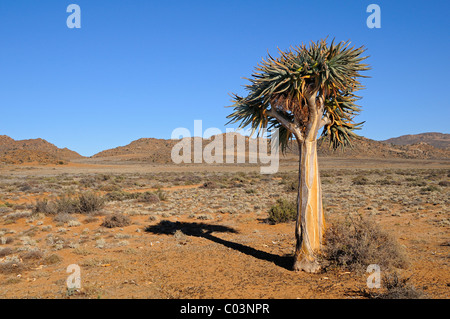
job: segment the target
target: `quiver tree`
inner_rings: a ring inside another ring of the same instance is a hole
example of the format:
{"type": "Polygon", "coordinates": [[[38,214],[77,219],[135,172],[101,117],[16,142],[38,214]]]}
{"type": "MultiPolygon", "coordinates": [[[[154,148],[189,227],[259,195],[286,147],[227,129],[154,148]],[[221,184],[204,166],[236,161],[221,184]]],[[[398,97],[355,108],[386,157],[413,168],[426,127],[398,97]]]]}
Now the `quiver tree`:
{"type": "Polygon", "coordinates": [[[234,112],[228,116],[230,123],[239,123],[240,128],[251,126],[253,132],[260,133],[263,128],[272,131],[278,128],[278,141],[284,153],[291,138],[298,142],[299,156],[299,182],[297,203],[296,240],[296,247],[293,266],[294,270],[303,270],[309,272],[316,272],[321,268],[316,258],[321,249],[325,225],[317,157],[317,141],[319,131],[323,128],[321,135],[329,137],[330,146],[334,149],[351,145],[351,140],[358,137],[353,131],[360,128],[363,123],[354,123],[353,118],[361,111],[355,103],[360,98],[354,93],[363,87],[359,81],[361,71],[369,70],[368,65],[361,62],[368,57],[363,57],[364,48],[349,47],[349,42],[327,44],[326,40],[311,42],[309,47],[301,45],[284,52],[280,50],[280,56],[276,58],[269,56],[256,67],[249,84],[245,86],[248,91],[246,98],[233,93],[234,112]]]}

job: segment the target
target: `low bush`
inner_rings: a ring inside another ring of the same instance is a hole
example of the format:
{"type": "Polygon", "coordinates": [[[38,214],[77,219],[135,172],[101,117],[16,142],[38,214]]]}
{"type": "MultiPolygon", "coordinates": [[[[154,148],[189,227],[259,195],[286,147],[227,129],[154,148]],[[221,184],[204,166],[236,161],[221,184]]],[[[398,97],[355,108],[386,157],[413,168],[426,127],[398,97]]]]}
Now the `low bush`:
{"type": "Polygon", "coordinates": [[[406,256],[397,241],[389,234],[381,229],[374,221],[359,216],[355,218],[347,218],[345,221],[333,224],[327,228],[325,235],[325,241],[323,258],[332,266],[346,268],[353,271],[364,272],[369,264],[377,264],[384,269],[390,269],[394,267],[403,268],[408,264],[406,256]]]}
{"type": "Polygon", "coordinates": [[[53,254],[44,258],[43,263],[45,265],[52,265],[60,263],[63,259],[58,255],[57,254],[53,254]]]}
{"type": "Polygon", "coordinates": [[[298,192],[298,187],[299,183],[298,180],[290,180],[286,181],[286,191],[291,192],[298,192]]]}
{"type": "Polygon", "coordinates": [[[18,261],[8,261],[0,263],[0,274],[19,274],[27,270],[27,268],[22,262],[18,261]]]}
{"type": "Polygon", "coordinates": [[[355,177],[352,180],[353,185],[367,185],[369,182],[368,178],[364,177],[366,176],[359,175],[355,177]]]}
{"type": "Polygon", "coordinates": [[[127,226],[131,224],[131,220],[130,217],[122,214],[115,213],[115,214],[110,215],[106,216],[101,226],[108,228],[122,227],[127,226]]]}
{"type": "Polygon", "coordinates": [[[393,179],[389,177],[386,177],[383,179],[376,180],[375,184],[380,185],[401,185],[401,182],[394,180],[393,179]]]}
{"type": "Polygon", "coordinates": [[[38,200],[35,204],[32,210],[33,214],[37,214],[42,213],[46,215],[53,215],[57,214],[57,210],[55,204],[52,202],[50,202],[46,199],[42,199],[44,200],[38,200]]]}
{"type": "Polygon", "coordinates": [[[450,181],[444,180],[445,181],[441,181],[437,184],[440,186],[446,187],[450,186],[450,181]]]}
{"type": "Polygon", "coordinates": [[[160,199],[158,195],[154,193],[150,192],[143,192],[142,194],[141,192],[137,198],[138,203],[139,202],[150,203],[156,203],[160,202],[160,199]]]}
{"type": "Polygon", "coordinates": [[[418,187],[425,186],[427,185],[426,181],[415,179],[416,180],[411,180],[407,185],[407,186],[418,187]]]}
{"type": "Polygon", "coordinates": [[[43,254],[41,251],[37,250],[33,250],[25,253],[21,256],[22,259],[27,261],[32,260],[39,260],[43,258],[43,254]]]}
{"type": "Polygon", "coordinates": [[[101,196],[91,192],[86,192],[81,194],[77,197],[71,197],[66,195],[59,197],[55,201],[50,201],[47,199],[38,200],[35,204],[32,210],[34,214],[42,213],[46,215],[70,214],[77,213],[91,213],[100,209],[104,207],[105,199],[101,196]]]}
{"type": "Polygon", "coordinates": [[[168,198],[167,193],[162,190],[163,189],[158,189],[155,193],[158,197],[160,201],[166,201],[168,198]]]}
{"type": "Polygon", "coordinates": [[[77,208],[80,213],[90,213],[99,210],[104,207],[105,201],[103,197],[91,192],[85,192],[87,193],[82,193],[78,198],[76,202],[76,204],[77,208]]]}
{"type": "Polygon", "coordinates": [[[430,185],[425,187],[424,187],[419,190],[423,193],[438,191],[440,191],[440,188],[434,185],[430,185]]]}
{"type": "Polygon", "coordinates": [[[292,221],[296,220],[297,214],[297,201],[292,201],[285,199],[278,199],[276,204],[270,208],[269,213],[268,222],[273,224],[285,222],[292,221]]]}
{"type": "Polygon", "coordinates": [[[138,195],[138,193],[131,193],[120,190],[121,191],[114,191],[110,192],[105,195],[105,199],[108,201],[122,201],[126,200],[135,199],[138,195]]]}
{"type": "Polygon", "coordinates": [[[5,248],[0,248],[0,258],[2,258],[13,253],[13,250],[11,248],[7,247],[5,248]]]}
{"type": "Polygon", "coordinates": [[[55,200],[54,204],[55,208],[57,214],[70,214],[77,213],[77,199],[72,198],[67,195],[66,195],[59,197],[55,200]]]}
{"type": "Polygon", "coordinates": [[[208,181],[206,182],[201,186],[200,187],[200,188],[213,189],[217,188],[218,186],[216,182],[212,181],[208,181]]]}

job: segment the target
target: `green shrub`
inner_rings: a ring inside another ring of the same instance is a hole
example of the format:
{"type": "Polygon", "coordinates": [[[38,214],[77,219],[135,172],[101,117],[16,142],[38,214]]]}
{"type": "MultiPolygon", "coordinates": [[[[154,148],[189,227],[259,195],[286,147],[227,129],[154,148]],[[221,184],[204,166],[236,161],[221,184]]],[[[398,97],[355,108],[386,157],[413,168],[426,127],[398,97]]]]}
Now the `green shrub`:
{"type": "Polygon", "coordinates": [[[296,220],[297,214],[297,201],[292,201],[285,199],[278,199],[276,204],[270,208],[269,213],[268,221],[273,224],[291,221],[296,220]]]}

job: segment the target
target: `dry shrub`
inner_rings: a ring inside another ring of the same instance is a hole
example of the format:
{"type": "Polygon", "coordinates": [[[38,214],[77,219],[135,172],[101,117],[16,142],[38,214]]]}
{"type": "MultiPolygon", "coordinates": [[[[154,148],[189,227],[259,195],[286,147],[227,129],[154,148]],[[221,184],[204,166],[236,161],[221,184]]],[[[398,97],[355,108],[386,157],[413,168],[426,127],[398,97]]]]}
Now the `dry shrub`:
{"type": "Polygon", "coordinates": [[[355,176],[352,180],[353,185],[367,185],[369,182],[368,178],[362,175],[355,176]]]}
{"type": "Polygon", "coordinates": [[[86,192],[81,194],[77,197],[73,198],[69,196],[63,196],[59,197],[54,201],[48,201],[48,199],[38,200],[35,204],[33,208],[33,214],[42,213],[48,215],[66,214],[81,213],[90,213],[98,210],[104,207],[105,201],[103,197],[91,192],[86,192]]]}
{"type": "Polygon", "coordinates": [[[10,243],[14,242],[14,238],[12,237],[1,237],[0,240],[0,245],[8,244],[12,244],[10,243]]]}
{"type": "Polygon", "coordinates": [[[137,197],[137,193],[131,193],[124,191],[120,190],[118,191],[114,191],[110,192],[105,195],[105,199],[109,201],[122,201],[127,200],[134,199],[137,197]]]}
{"type": "Polygon", "coordinates": [[[5,248],[0,249],[0,258],[2,258],[13,253],[13,250],[11,248],[7,247],[5,248]]]}
{"type": "Polygon", "coordinates": [[[27,269],[27,268],[23,263],[21,259],[16,256],[12,255],[14,256],[8,256],[4,257],[0,263],[0,274],[10,274],[14,273],[18,274],[27,269]]]}
{"type": "Polygon", "coordinates": [[[299,184],[298,180],[289,180],[285,183],[286,185],[286,191],[291,192],[298,192],[298,188],[299,184]]]}
{"type": "Polygon", "coordinates": [[[376,180],[375,184],[378,185],[401,185],[401,182],[395,180],[390,177],[386,177],[383,179],[376,180]]]}
{"type": "Polygon", "coordinates": [[[166,192],[165,192],[161,189],[159,188],[155,193],[158,197],[160,201],[166,201],[168,200],[168,196],[166,192]]]}
{"type": "Polygon", "coordinates": [[[46,199],[42,199],[44,200],[38,200],[35,204],[32,210],[34,215],[35,214],[42,213],[46,215],[53,215],[57,214],[57,212],[56,207],[53,202],[50,202],[46,199]]]}
{"type": "Polygon", "coordinates": [[[59,263],[63,260],[60,256],[56,254],[53,254],[44,258],[43,263],[46,265],[53,265],[59,263]]]}
{"type": "Polygon", "coordinates": [[[41,251],[37,250],[30,250],[32,251],[25,252],[21,257],[22,259],[27,261],[30,260],[39,260],[43,258],[43,254],[41,251]]]}
{"type": "Polygon", "coordinates": [[[396,240],[389,234],[382,230],[378,224],[371,220],[359,216],[354,218],[349,217],[345,221],[333,224],[327,230],[325,236],[325,242],[323,258],[332,266],[337,267],[343,267],[350,270],[364,273],[368,265],[373,264],[377,264],[384,270],[395,267],[400,268],[405,268],[408,264],[407,259],[402,249],[396,240]]]}
{"type": "Polygon", "coordinates": [[[161,189],[156,192],[148,192],[148,191],[141,193],[132,193],[120,190],[122,191],[114,191],[106,194],[105,199],[109,201],[119,201],[130,200],[134,199],[139,202],[148,203],[156,203],[162,200],[166,200],[166,195],[161,189]]]}
{"type": "Polygon", "coordinates": [[[59,214],[70,214],[77,213],[77,200],[72,198],[68,196],[64,196],[57,198],[54,203],[54,205],[56,208],[56,213],[59,214]]]}
{"type": "Polygon", "coordinates": [[[450,181],[444,180],[445,181],[440,181],[438,184],[439,186],[448,187],[450,186],[450,181]]]}
{"type": "Polygon", "coordinates": [[[27,269],[25,265],[21,262],[9,261],[8,262],[0,263],[0,274],[10,274],[15,273],[13,274],[18,274],[26,270],[27,269]]]}
{"type": "Polygon", "coordinates": [[[140,193],[137,199],[138,202],[151,203],[156,203],[160,202],[160,199],[158,195],[154,193],[150,192],[143,192],[145,193],[140,193]]]}
{"type": "Polygon", "coordinates": [[[201,186],[200,187],[200,188],[213,189],[217,188],[218,186],[216,182],[212,181],[208,181],[206,182],[201,186]]]}
{"type": "Polygon", "coordinates": [[[106,216],[101,226],[108,228],[122,227],[127,226],[131,224],[131,220],[129,216],[124,215],[115,213],[115,214],[110,215],[106,216]]]}
{"type": "Polygon", "coordinates": [[[76,204],[77,207],[79,212],[84,213],[90,213],[98,210],[104,207],[105,203],[105,199],[103,197],[91,192],[87,192],[82,194],[78,197],[76,204]]]}
{"type": "Polygon", "coordinates": [[[121,191],[121,187],[119,185],[113,184],[108,184],[100,187],[100,190],[106,192],[110,192],[121,191]]]}

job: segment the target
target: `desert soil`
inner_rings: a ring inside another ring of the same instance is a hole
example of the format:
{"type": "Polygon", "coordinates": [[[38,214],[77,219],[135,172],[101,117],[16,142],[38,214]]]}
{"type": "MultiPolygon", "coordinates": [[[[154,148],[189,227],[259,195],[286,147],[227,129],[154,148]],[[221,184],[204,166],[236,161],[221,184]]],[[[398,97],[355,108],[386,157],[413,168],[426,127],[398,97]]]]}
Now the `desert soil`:
{"type": "MultiPolygon", "coordinates": [[[[278,174],[260,175],[258,167],[218,166],[180,166],[112,163],[108,164],[79,162],[66,165],[3,165],[0,170],[0,298],[366,298],[359,290],[366,287],[367,274],[352,272],[345,269],[330,269],[317,274],[290,271],[294,244],[294,222],[270,225],[267,221],[269,208],[280,198],[295,199],[296,193],[288,187],[296,180],[296,165],[283,164],[278,174]],[[43,214],[33,214],[33,207],[37,200],[90,190],[102,195],[115,191],[136,192],[153,192],[160,189],[161,201],[149,203],[133,199],[110,201],[99,211],[89,214],[72,214],[66,220],[43,214]],[[71,293],[67,288],[67,267],[72,264],[80,266],[81,288],[71,293]],[[109,228],[101,226],[106,216],[116,213],[130,216],[131,224],[123,227],[109,228]]],[[[397,270],[431,298],[450,298],[450,221],[449,198],[450,165],[448,161],[368,160],[346,160],[320,159],[326,217],[328,225],[346,216],[361,214],[370,218],[395,237],[403,247],[409,259],[409,267],[397,270]],[[362,176],[366,178],[360,186],[354,183],[362,176]]]]}

